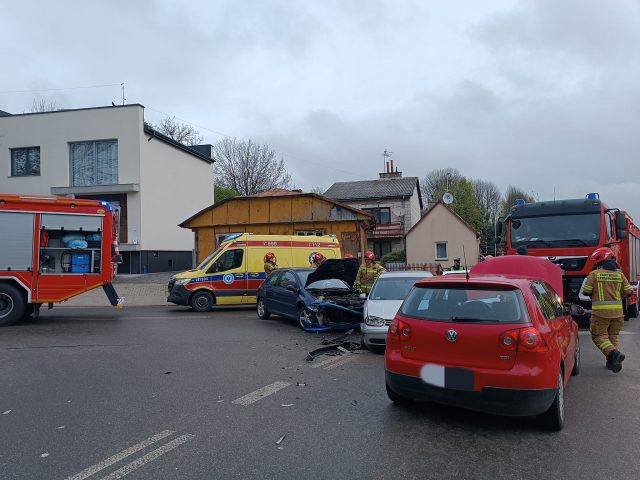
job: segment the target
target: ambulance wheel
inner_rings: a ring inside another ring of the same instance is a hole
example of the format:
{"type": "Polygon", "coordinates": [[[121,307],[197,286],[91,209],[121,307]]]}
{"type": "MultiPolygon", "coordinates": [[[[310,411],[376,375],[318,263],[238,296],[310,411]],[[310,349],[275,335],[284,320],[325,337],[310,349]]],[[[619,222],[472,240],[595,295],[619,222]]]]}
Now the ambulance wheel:
{"type": "Polygon", "coordinates": [[[0,284],[0,327],[13,325],[24,317],[26,312],[26,304],[25,299],[21,291],[12,285],[8,284],[0,284]]]}
{"type": "Polygon", "coordinates": [[[200,291],[193,294],[190,300],[190,305],[193,310],[197,312],[207,312],[211,310],[214,304],[213,298],[211,294],[205,291],[200,291]]]}
{"type": "Polygon", "coordinates": [[[263,298],[258,298],[257,303],[257,314],[260,319],[264,319],[265,320],[269,319],[271,314],[267,309],[265,304],[263,298]]]}

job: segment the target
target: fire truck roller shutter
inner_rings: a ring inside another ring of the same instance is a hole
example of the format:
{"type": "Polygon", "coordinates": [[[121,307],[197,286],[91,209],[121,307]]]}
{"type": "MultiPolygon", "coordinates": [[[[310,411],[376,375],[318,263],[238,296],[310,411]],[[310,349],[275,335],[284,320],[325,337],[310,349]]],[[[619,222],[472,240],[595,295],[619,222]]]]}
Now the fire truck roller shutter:
{"type": "Polygon", "coordinates": [[[35,215],[31,213],[13,212],[6,212],[0,212],[0,243],[0,271],[30,271],[33,267],[34,219],[35,215]]]}

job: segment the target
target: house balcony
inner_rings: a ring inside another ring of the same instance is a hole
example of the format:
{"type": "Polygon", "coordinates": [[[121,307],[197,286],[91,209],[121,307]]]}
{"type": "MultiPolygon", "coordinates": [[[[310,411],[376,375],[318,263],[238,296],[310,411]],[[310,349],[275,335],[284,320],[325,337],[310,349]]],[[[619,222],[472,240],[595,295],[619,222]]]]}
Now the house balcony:
{"type": "Polygon", "coordinates": [[[402,223],[397,223],[381,224],[377,224],[375,228],[367,233],[368,238],[372,239],[389,238],[401,238],[404,236],[404,232],[402,223]]]}

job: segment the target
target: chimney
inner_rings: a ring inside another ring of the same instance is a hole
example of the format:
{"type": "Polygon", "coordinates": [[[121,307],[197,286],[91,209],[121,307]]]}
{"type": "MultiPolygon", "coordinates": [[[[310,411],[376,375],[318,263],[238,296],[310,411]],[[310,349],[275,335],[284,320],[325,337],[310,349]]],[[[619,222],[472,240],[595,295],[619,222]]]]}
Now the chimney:
{"type": "Polygon", "coordinates": [[[402,178],[402,172],[398,171],[398,167],[396,166],[394,171],[393,159],[385,163],[385,169],[386,171],[379,174],[379,177],[381,180],[390,179],[402,178]]]}

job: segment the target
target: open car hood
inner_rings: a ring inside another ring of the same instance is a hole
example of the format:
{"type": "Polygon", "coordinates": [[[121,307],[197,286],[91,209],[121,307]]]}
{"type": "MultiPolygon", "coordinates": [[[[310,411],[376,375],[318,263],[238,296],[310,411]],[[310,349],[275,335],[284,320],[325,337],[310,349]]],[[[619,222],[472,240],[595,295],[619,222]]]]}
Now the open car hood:
{"type": "Polygon", "coordinates": [[[508,255],[486,260],[473,266],[470,271],[471,274],[486,275],[484,274],[505,275],[513,275],[518,277],[545,281],[552,286],[558,295],[563,296],[562,271],[559,266],[553,263],[546,258],[538,257],[514,255],[515,256],[508,255]]]}
{"type": "Polygon", "coordinates": [[[314,271],[308,276],[305,287],[317,281],[331,279],[337,279],[342,280],[352,288],[354,284],[359,267],[358,259],[352,258],[347,259],[327,259],[314,271]]]}

